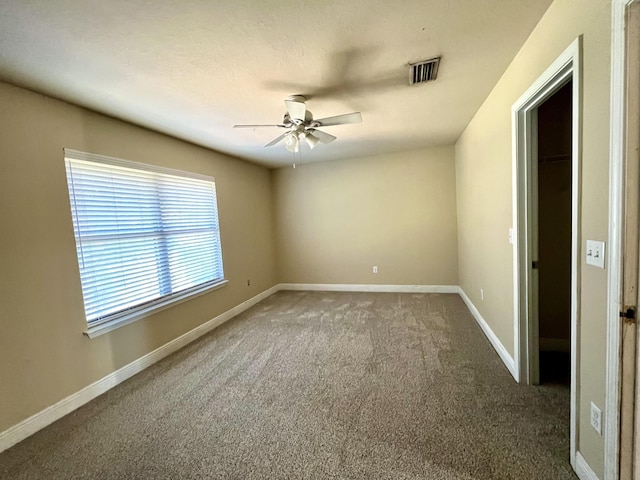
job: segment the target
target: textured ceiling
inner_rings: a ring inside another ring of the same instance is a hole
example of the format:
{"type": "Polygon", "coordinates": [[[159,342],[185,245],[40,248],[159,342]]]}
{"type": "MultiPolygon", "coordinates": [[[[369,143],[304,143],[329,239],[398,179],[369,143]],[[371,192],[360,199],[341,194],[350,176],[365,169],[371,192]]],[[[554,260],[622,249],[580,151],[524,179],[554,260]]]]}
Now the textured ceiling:
{"type": "Polygon", "coordinates": [[[233,124],[280,122],[285,111],[283,99],[290,94],[308,95],[307,107],[318,118],[356,111],[362,112],[364,123],[325,128],[339,140],[310,150],[304,145],[300,155],[303,162],[330,160],[454,143],[544,13],[552,0],[297,0],[178,1],[157,0],[4,0],[0,6],[0,79],[32,89],[226,153],[272,167],[290,164],[293,158],[282,143],[266,149],[261,146],[283,132],[278,129],[231,129],[233,124]],[[407,63],[443,55],[437,81],[409,87],[407,63]]]}

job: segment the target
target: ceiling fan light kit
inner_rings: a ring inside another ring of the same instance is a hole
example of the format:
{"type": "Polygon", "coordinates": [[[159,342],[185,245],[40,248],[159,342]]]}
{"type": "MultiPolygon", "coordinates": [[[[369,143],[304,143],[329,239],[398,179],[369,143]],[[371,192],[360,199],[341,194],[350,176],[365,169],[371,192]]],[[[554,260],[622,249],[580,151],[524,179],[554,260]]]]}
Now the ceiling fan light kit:
{"type": "Polygon", "coordinates": [[[306,98],[301,95],[292,95],[285,99],[286,112],[283,117],[282,124],[266,124],[234,125],[233,128],[248,128],[271,127],[286,128],[286,132],[265,145],[265,147],[270,147],[284,140],[286,149],[294,153],[299,152],[300,144],[303,139],[311,150],[319,143],[331,143],[336,137],[318,129],[318,128],[362,122],[361,112],[354,112],[315,120],[311,112],[306,109],[306,98]]]}
{"type": "Polygon", "coordinates": [[[288,134],[285,138],[285,143],[286,149],[290,151],[291,152],[295,153],[299,151],[299,139],[294,132],[290,134],[288,134]]]}
{"type": "Polygon", "coordinates": [[[313,149],[317,144],[320,140],[315,136],[311,133],[307,134],[306,134],[304,138],[310,149],[313,149]]]}

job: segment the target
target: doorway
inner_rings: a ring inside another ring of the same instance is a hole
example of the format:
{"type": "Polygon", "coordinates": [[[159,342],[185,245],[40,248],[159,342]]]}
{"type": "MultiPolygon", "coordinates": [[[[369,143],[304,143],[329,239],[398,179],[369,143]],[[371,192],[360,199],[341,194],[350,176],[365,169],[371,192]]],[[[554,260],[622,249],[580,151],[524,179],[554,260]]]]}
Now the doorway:
{"type": "MultiPolygon", "coordinates": [[[[542,296],[549,285],[549,275],[542,274],[543,262],[551,264],[556,251],[546,252],[547,258],[539,257],[539,234],[547,231],[539,229],[539,202],[551,201],[552,196],[543,193],[543,199],[539,198],[538,181],[538,169],[542,164],[543,176],[547,176],[546,170],[564,170],[564,175],[569,177],[569,188],[561,187],[557,194],[569,197],[570,212],[569,281],[569,328],[570,442],[570,463],[576,471],[577,454],[576,443],[578,424],[578,397],[577,393],[580,326],[579,322],[580,228],[580,193],[581,145],[580,141],[581,109],[581,60],[582,38],[578,37],[527,90],[512,107],[513,131],[513,190],[514,318],[514,359],[517,367],[518,381],[527,384],[538,384],[540,380],[540,347],[567,350],[566,339],[562,339],[566,331],[566,323],[556,330],[552,327],[540,327],[539,322],[541,305],[539,299],[541,279],[543,283],[542,296]],[[543,105],[561,91],[570,97],[570,142],[569,159],[551,158],[539,163],[538,115],[546,109],[543,105]],[[545,163],[551,164],[558,159],[556,167],[547,167],[545,163]]],[[[547,206],[542,206],[545,214],[552,214],[547,206]]],[[[548,225],[553,225],[553,221],[542,219],[548,225]]]]}
{"type": "MultiPolygon", "coordinates": [[[[572,93],[572,81],[570,80],[537,108],[537,188],[537,236],[538,242],[537,255],[538,285],[537,294],[539,365],[537,378],[531,383],[570,385],[571,351],[571,183],[572,135],[571,129],[572,93]]],[[[532,302],[536,301],[535,287],[532,302]]]]}

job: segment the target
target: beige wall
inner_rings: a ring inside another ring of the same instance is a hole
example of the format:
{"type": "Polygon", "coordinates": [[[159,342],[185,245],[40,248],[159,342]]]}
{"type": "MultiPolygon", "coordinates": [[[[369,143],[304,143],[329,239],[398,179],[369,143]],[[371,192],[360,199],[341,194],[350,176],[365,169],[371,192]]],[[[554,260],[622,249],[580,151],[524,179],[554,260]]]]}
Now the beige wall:
{"type": "Polygon", "coordinates": [[[439,285],[457,285],[457,247],[454,160],[453,146],[334,162],[325,162],[278,169],[273,172],[279,276],[280,282],[289,283],[439,285]],[[372,265],[378,265],[379,274],[372,274],[372,265]]]}
{"type": "MultiPolygon", "coordinates": [[[[456,144],[456,170],[457,186],[460,283],[509,352],[513,353],[513,268],[512,247],[507,241],[508,230],[512,225],[511,158],[511,106],[576,37],[583,34],[583,130],[581,140],[583,151],[582,160],[581,249],[587,239],[607,240],[608,225],[609,68],[610,64],[610,2],[599,0],[556,0],[552,5],[456,144]],[[479,288],[485,289],[485,301],[480,301],[479,288]],[[480,255],[479,251],[489,251],[492,255],[480,255]]],[[[582,257],[581,291],[581,314],[580,359],[578,449],[597,474],[602,476],[604,459],[603,439],[589,425],[589,402],[593,401],[603,408],[605,399],[605,362],[607,271],[584,265],[582,257]]]]}
{"type": "Polygon", "coordinates": [[[0,305],[0,432],[10,427],[247,299],[274,285],[276,280],[270,174],[268,170],[36,94],[0,83],[0,305]],[[63,158],[63,147],[210,175],[216,177],[225,274],[230,283],[226,286],[94,339],[84,337],[85,320],[63,158]]]}

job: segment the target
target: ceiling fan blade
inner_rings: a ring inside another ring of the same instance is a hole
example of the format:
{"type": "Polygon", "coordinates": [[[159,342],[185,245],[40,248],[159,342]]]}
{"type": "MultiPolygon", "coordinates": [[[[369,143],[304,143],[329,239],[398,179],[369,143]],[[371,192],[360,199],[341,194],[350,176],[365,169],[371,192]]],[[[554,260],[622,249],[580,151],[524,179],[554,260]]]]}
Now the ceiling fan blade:
{"type": "Polygon", "coordinates": [[[285,136],[290,132],[286,132],[284,133],[265,145],[263,146],[265,147],[269,147],[274,145],[278,143],[285,138],[285,136]]]}
{"type": "Polygon", "coordinates": [[[323,127],[346,124],[361,123],[362,121],[362,116],[360,112],[355,112],[351,113],[345,114],[314,120],[312,124],[323,127]]]}
{"type": "Polygon", "coordinates": [[[304,97],[300,96],[292,96],[284,100],[288,112],[291,119],[298,119],[304,121],[306,113],[306,107],[304,101],[304,97]]]}
{"type": "Polygon", "coordinates": [[[337,139],[337,137],[316,129],[312,129],[314,130],[310,130],[310,134],[317,138],[317,139],[323,143],[327,144],[337,139]]]}
{"type": "Polygon", "coordinates": [[[283,124],[260,124],[252,125],[246,124],[248,125],[233,125],[233,128],[249,128],[270,127],[280,127],[282,128],[287,127],[283,124]]]}

